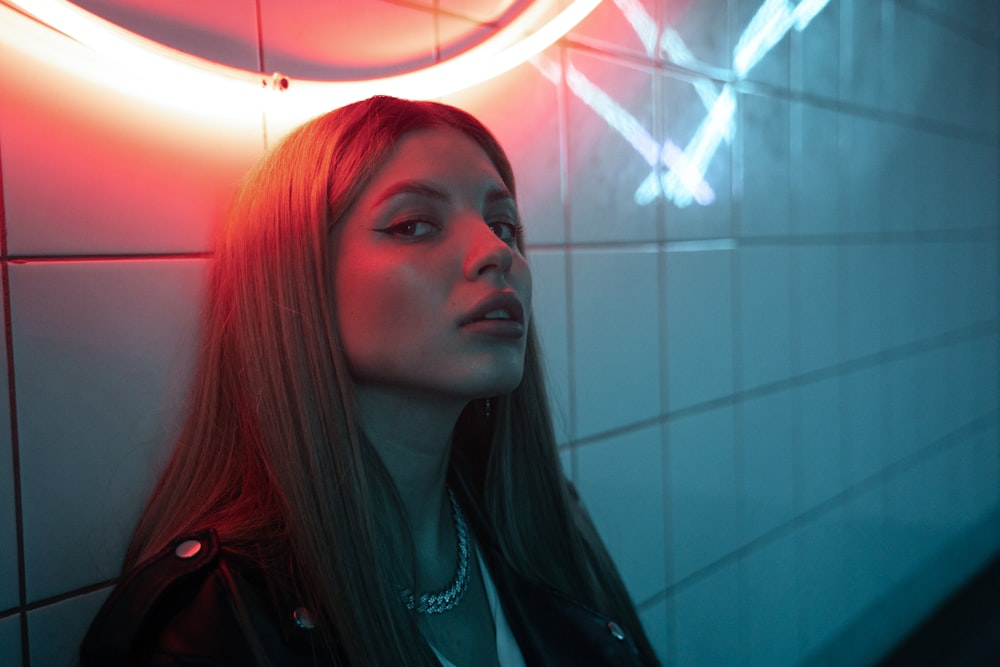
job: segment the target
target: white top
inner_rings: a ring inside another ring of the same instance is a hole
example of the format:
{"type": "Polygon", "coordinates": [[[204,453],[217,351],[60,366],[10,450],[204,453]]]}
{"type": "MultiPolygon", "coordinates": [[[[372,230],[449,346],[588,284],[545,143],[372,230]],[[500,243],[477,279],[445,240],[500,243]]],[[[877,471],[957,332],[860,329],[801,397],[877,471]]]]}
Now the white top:
{"type": "MultiPolygon", "coordinates": [[[[477,558],[495,628],[496,650],[500,667],[525,667],[525,663],[516,640],[509,626],[505,616],[493,581],[478,549],[474,548],[477,558]]],[[[457,667],[439,652],[437,648],[432,645],[431,646],[443,667],[457,667]]]]}

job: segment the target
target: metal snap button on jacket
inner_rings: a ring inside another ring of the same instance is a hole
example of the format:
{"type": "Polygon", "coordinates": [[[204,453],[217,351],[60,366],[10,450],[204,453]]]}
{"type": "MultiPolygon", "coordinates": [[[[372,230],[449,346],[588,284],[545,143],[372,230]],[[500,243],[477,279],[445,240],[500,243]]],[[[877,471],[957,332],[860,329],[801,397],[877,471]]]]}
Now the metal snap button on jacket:
{"type": "Polygon", "coordinates": [[[607,626],[608,630],[612,636],[616,639],[623,642],[625,638],[625,634],[623,630],[618,624],[613,621],[610,621],[607,626]]]}
{"type": "Polygon", "coordinates": [[[178,545],[175,550],[175,555],[182,559],[188,559],[194,557],[201,551],[202,547],[201,543],[197,540],[191,539],[183,542],[178,545]]]}
{"type": "Polygon", "coordinates": [[[299,607],[294,610],[293,615],[296,625],[303,630],[309,630],[314,629],[315,625],[308,611],[305,607],[299,607]]]}

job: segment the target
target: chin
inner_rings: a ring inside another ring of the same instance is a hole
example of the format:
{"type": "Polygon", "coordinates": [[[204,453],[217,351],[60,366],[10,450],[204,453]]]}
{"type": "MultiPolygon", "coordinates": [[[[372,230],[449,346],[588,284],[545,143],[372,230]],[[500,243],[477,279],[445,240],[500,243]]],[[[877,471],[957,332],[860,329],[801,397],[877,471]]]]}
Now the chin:
{"type": "Polygon", "coordinates": [[[493,397],[509,393],[515,390],[520,385],[523,378],[523,369],[519,368],[514,372],[499,374],[481,383],[471,394],[476,398],[484,398],[493,397]]]}

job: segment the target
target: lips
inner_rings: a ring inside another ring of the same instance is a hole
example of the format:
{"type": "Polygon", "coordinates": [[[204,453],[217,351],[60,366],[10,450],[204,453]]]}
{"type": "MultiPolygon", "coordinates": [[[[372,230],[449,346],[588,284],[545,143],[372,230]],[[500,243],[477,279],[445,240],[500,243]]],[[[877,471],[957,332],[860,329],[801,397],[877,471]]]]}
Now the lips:
{"type": "Polygon", "coordinates": [[[521,302],[513,292],[508,291],[494,293],[488,296],[475,305],[461,320],[459,324],[462,328],[494,336],[506,338],[520,338],[524,332],[524,308],[521,302]]]}

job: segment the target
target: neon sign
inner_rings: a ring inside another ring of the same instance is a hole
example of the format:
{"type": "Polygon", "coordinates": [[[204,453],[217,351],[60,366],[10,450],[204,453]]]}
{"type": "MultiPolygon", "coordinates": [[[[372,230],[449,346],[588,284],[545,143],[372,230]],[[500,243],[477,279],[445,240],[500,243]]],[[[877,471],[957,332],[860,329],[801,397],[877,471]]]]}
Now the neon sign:
{"type": "Polygon", "coordinates": [[[0,39],[39,58],[58,58],[60,65],[87,79],[166,106],[222,117],[258,108],[280,122],[294,124],[330,109],[380,93],[412,98],[434,98],[455,92],[502,74],[546,49],[587,16],[602,0],[575,0],[558,12],[559,0],[536,1],[498,29],[488,39],[455,56],[414,72],[360,81],[324,81],[297,79],[277,73],[265,74],[230,67],[185,54],[128,31],[65,0],[3,0],[78,44],[64,44],[64,54],[57,53],[60,39],[48,39],[45,47],[20,30],[0,31],[0,39]],[[88,52],[82,54],[77,45],[87,46],[88,52]]]}
{"type": "MultiPolygon", "coordinates": [[[[797,4],[787,0],[765,0],[744,30],[733,51],[733,68],[730,81],[719,88],[705,78],[692,83],[706,111],[704,119],[683,149],[668,138],[661,143],[631,114],[570,64],[563,73],[557,63],[537,59],[535,63],[547,78],[556,82],[564,74],[568,89],[601,117],[632,146],[652,170],[635,191],[634,200],[638,205],[648,205],[661,196],[682,208],[694,203],[706,206],[714,201],[714,192],[704,178],[708,166],[722,141],[731,141],[735,131],[734,117],[737,109],[737,97],[733,84],[743,79],[789,31],[803,31],[830,0],[802,0],[797,4]]],[[[678,33],[666,26],[657,39],[657,25],[642,4],[634,0],[613,0],[652,58],[656,56],[656,50],[673,63],[690,68],[699,64],[678,33]]]]}

